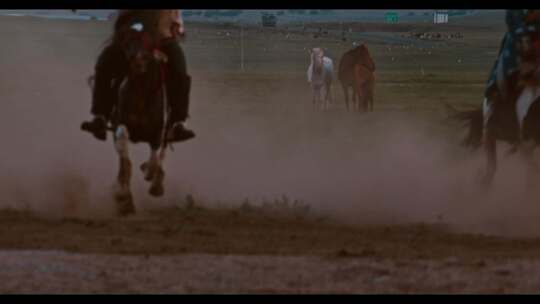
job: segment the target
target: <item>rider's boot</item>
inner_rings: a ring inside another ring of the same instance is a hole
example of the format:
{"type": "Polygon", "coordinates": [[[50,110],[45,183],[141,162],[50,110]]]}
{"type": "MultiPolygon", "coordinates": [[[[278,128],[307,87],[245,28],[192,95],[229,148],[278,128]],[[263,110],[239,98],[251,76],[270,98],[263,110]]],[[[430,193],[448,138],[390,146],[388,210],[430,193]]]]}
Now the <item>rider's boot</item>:
{"type": "Polygon", "coordinates": [[[90,122],[83,122],[81,126],[81,129],[88,132],[92,133],[97,139],[104,141],[107,139],[107,123],[105,119],[101,116],[95,116],[93,120],[90,122]]]}
{"type": "Polygon", "coordinates": [[[194,131],[190,130],[191,129],[186,128],[182,122],[177,122],[171,127],[167,133],[167,141],[170,142],[180,142],[189,140],[195,137],[195,135],[194,131]]]}

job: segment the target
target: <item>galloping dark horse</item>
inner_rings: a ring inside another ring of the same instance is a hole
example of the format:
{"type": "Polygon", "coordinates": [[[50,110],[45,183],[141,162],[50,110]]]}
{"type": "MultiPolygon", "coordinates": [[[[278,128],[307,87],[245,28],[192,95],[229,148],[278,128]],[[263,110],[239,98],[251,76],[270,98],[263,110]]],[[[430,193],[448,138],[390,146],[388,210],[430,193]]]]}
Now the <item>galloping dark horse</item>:
{"type": "Polygon", "coordinates": [[[340,62],[338,76],[343,88],[347,110],[349,110],[349,94],[348,90],[351,86],[353,93],[352,98],[353,104],[353,108],[356,106],[359,111],[362,103],[364,111],[368,111],[368,103],[370,106],[370,110],[373,111],[373,100],[374,78],[373,74],[376,68],[373,60],[366,45],[362,44],[350,50],[343,55],[340,62]],[[358,104],[356,100],[358,97],[358,104]]]}
{"type": "MultiPolygon", "coordinates": [[[[490,118],[486,123],[486,116],[489,111],[487,100],[484,100],[483,107],[479,109],[461,112],[451,107],[448,108],[453,112],[453,117],[469,123],[469,132],[463,143],[466,146],[475,149],[484,146],[487,159],[486,169],[482,178],[482,182],[487,185],[491,184],[495,174],[497,165],[497,154],[496,143],[498,140],[510,143],[513,147],[510,152],[522,151],[524,156],[531,162],[532,168],[539,169],[537,165],[532,161],[532,153],[536,147],[540,144],[540,81],[537,79],[525,84],[523,88],[509,93],[507,98],[498,104],[498,110],[494,111],[490,118]]],[[[537,75],[540,75],[540,68],[536,68],[538,69],[537,75]]]]}
{"type": "Polygon", "coordinates": [[[530,163],[532,169],[539,170],[540,168],[533,162],[532,153],[540,142],[540,11],[536,10],[506,10],[506,20],[507,30],[504,36],[499,50],[499,54],[491,71],[484,94],[485,98],[481,108],[466,112],[460,112],[450,107],[454,112],[453,117],[470,122],[469,134],[464,143],[467,146],[477,147],[484,146],[487,158],[487,164],[483,179],[484,184],[490,184],[494,178],[497,162],[497,151],[496,146],[497,140],[505,141],[513,145],[511,152],[521,151],[530,163]]]}
{"type": "Polygon", "coordinates": [[[114,108],[111,123],[108,129],[114,133],[114,145],[119,157],[119,171],[117,179],[117,189],[115,195],[119,214],[124,216],[135,212],[130,186],[132,168],[128,148],[130,141],[134,143],[141,142],[148,143],[151,151],[149,160],[141,165],[141,169],[145,175],[145,179],[151,183],[149,193],[154,196],[162,196],[164,192],[163,184],[164,174],[162,164],[168,144],[165,135],[167,128],[168,109],[165,99],[164,85],[165,65],[168,58],[153,42],[149,34],[143,30],[141,24],[136,24],[126,35],[123,46],[123,51],[128,63],[128,71],[126,79],[122,83],[114,84],[119,90],[118,104],[114,108]]]}

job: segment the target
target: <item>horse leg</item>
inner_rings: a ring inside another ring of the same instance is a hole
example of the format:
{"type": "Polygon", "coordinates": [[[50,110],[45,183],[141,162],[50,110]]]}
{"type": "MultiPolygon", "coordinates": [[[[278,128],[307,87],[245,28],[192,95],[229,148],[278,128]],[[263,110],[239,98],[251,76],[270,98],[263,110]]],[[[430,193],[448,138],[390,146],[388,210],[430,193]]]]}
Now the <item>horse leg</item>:
{"type": "Polygon", "coordinates": [[[357,90],[353,88],[353,93],[352,98],[353,110],[354,108],[358,111],[360,111],[359,96],[357,90]]]}
{"type": "Polygon", "coordinates": [[[323,110],[326,110],[328,107],[328,88],[325,83],[324,88],[325,89],[321,91],[322,107],[323,110]]]}
{"type": "Polygon", "coordinates": [[[368,112],[369,110],[369,101],[368,96],[364,95],[363,98],[363,106],[364,108],[363,112],[368,112]]]}
{"type": "Polygon", "coordinates": [[[366,96],[364,95],[362,99],[363,112],[365,113],[368,112],[368,102],[369,102],[366,96]]]}
{"type": "Polygon", "coordinates": [[[331,83],[329,83],[326,88],[327,88],[326,97],[327,102],[326,104],[327,110],[332,102],[333,103],[332,91],[332,87],[331,83]]]}
{"type": "Polygon", "coordinates": [[[364,86],[359,89],[359,108],[361,105],[362,109],[362,113],[363,111],[364,113],[368,111],[368,97],[365,91],[365,86],[364,86]]]}
{"type": "Polygon", "coordinates": [[[487,158],[486,170],[482,179],[482,184],[489,186],[492,182],[496,171],[497,163],[496,139],[492,132],[488,126],[485,136],[484,146],[487,158]]]}
{"type": "Polygon", "coordinates": [[[316,99],[315,106],[318,110],[322,110],[322,100],[321,96],[322,92],[322,87],[317,87],[316,94],[315,92],[316,99]]]}
{"type": "Polygon", "coordinates": [[[360,112],[361,112],[363,108],[362,99],[362,95],[357,91],[356,95],[357,111],[360,112]]]}
{"type": "Polygon", "coordinates": [[[316,109],[318,106],[319,95],[319,91],[317,87],[314,86],[312,89],[313,91],[313,107],[316,109]]]}
{"type": "Polygon", "coordinates": [[[370,100],[369,87],[366,87],[366,90],[364,98],[364,102],[365,112],[369,112],[370,104],[370,100]]]}
{"type": "Polygon", "coordinates": [[[324,85],[321,87],[320,94],[320,102],[321,102],[320,106],[323,111],[326,109],[326,90],[327,90],[325,86],[324,85]]]}
{"type": "Polygon", "coordinates": [[[164,179],[164,171],[162,168],[162,160],[164,156],[164,151],[159,152],[159,150],[155,149],[151,149],[150,157],[149,160],[141,165],[141,169],[145,177],[145,181],[152,182],[149,190],[149,194],[155,197],[161,197],[164,193],[163,181],[164,179]]]}
{"type": "Polygon", "coordinates": [[[119,156],[119,172],[117,178],[117,184],[118,188],[115,194],[115,199],[117,206],[117,214],[120,216],[126,216],[135,213],[135,209],[130,188],[131,172],[131,162],[129,158],[129,153],[128,149],[129,141],[129,134],[126,126],[122,125],[116,129],[114,138],[115,148],[119,156]]]}
{"type": "Polygon", "coordinates": [[[342,86],[344,92],[346,107],[347,111],[349,111],[349,100],[348,87],[346,85],[342,85],[342,86]]]}
{"type": "Polygon", "coordinates": [[[161,164],[162,164],[161,160],[157,157],[157,162],[155,166],[155,172],[153,175],[151,186],[149,190],[149,194],[155,197],[159,197],[163,196],[164,192],[164,188],[163,184],[164,178],[164,171],[161,164]]]}

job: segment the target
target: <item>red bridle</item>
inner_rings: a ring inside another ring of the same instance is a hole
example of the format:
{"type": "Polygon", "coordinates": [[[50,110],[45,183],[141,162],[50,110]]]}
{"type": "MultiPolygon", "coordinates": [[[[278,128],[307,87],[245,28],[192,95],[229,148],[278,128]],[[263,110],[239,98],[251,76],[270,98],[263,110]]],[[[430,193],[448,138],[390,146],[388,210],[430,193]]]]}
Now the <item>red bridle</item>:
{"type": "MultiPolygon", "coordinates": [[[[138,55],[141,51],[144,52],[144,56],[150,56],[151,59],[146,58],[142,60],[158,60],[160,71],[160,78],[158,82],[158,86],[156,88],[156,93],[162,93],[163,88],[166,75],[166,66],[161,62],[167,60],[159,57],[163,54],[160,49],[159,44],[146,32],[131,31],[124,37],[123,43],[124,49],[131,47],[129,42],[135,41],[133,40],[142,42],[142,46],[136,45],[135,54],[129,54],[130,50],[126,50],[129,61],[134,60],[134,57],[138,55]]],[[[138,85],[136,89],[138,90],[138,107],[141,112],[144,108],[145,100],[144,90],[144,86],[138,85]]],[[[128,78],[134,79],[136,78],[131,67],[128,74],[128,78]]]]}

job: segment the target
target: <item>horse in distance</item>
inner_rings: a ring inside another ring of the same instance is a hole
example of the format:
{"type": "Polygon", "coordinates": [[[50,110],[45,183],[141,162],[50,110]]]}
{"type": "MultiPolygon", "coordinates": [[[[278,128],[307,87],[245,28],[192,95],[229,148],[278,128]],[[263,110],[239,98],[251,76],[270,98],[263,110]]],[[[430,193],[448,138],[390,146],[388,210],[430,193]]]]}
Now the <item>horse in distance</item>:
{"type": "Polygon", "coordinates": [[[308,81],[311,85],[313,98],[313,105],[322,109],[328,109],[332,99],[333,66],[333,62],[329,57],[325,56],[322,48],[313,48],[310,53],[311,62],[307,72],[307,77],[308,81]]]}
{"type": "Polygon", "coordinates": [[[374,73],[376,69],[375,64],[366,45],[362,44],[346,52],[341,58],[338,73],[338,79],[340,80],[344,93],[347,111],[351,109],[349,105],[349,88],[352,89],[352,109],[356,108],[360,111],[361,105],[365,112],[369,109],[373,112],[375,78],[374,73]]]}

